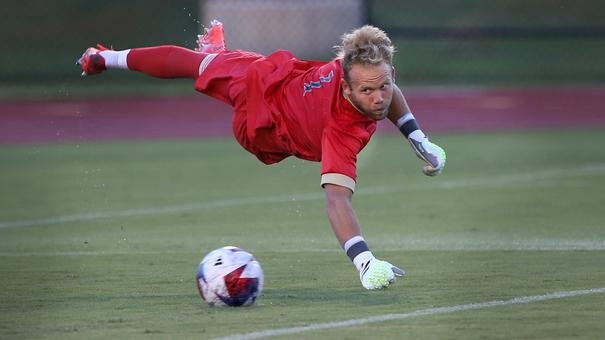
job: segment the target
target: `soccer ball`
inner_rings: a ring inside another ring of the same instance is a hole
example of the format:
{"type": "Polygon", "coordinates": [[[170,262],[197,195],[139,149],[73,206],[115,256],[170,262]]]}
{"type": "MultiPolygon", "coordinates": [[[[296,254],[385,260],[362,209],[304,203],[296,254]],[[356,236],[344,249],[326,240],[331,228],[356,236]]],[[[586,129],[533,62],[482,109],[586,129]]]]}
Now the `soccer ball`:
{"type": "Polygon", "coordinates": [[[199,265],[196,278],[198,291],[203,299],[211,306],[245,306],[253,304],[262,291],[264,281],[264,277],[262,269],[259,263],[252,254],[239,248],[231,246],[227,246],[212,251],[205,256],[199,265]]]}

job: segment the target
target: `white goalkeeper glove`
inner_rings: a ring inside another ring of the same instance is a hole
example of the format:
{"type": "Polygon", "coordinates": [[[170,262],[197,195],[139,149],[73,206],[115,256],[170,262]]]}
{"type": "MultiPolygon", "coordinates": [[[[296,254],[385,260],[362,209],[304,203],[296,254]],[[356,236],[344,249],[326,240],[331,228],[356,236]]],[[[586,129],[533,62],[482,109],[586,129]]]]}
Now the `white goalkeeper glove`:
{"type": "Polygon", "coordinates": [[[405,275],[405,271],[387,262],[374,258],[363,264],[360,271],[360,280],[364,288],[370,290],[386,288],[387,287],[396,280],[396,276],[401,276],[405,275]]]}
{"type": "Polygon", "coordinates": [[[423,168],[423,173],[428,176],[434,176],[440,174],[446,163],[446,153],[442,148],[433,143],[431,143],[421,130],[417,130],[408,135],[408,140],[417,156],[427,164],[423,168]]]}

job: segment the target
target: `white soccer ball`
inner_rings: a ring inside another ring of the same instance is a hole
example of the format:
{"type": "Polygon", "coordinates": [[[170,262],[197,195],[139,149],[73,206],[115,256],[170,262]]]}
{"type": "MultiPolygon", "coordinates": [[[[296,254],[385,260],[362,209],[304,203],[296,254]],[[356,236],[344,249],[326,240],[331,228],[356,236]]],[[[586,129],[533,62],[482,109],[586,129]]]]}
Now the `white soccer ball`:
{"type": "Polygon", "coordinates": [[[198,290],[203,299],[211,306],[245,306],[253,304],[262,291],[264,280],[264,275],[261,267],[259,263],[252,254],[239,248],[231,246],[227,246],[215,250],[207,254],[199,264],[197,275],[197,284],[198,290]]]}

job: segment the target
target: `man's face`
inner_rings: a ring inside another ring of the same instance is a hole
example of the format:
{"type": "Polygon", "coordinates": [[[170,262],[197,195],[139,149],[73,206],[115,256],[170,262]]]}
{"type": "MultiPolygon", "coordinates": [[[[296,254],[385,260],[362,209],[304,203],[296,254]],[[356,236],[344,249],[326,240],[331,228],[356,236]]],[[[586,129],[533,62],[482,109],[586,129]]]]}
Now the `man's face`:
{"type": "Polygon", "coordinates": [[[384,119],[388,115],[393,93],[393,68],[388,64],[383,62],[375,65],[353,64],[349,72],[350,85],[344,78],[342,82],[345,95],[349,98],[355,107],[365,116],[377,121],[384,119]]]}

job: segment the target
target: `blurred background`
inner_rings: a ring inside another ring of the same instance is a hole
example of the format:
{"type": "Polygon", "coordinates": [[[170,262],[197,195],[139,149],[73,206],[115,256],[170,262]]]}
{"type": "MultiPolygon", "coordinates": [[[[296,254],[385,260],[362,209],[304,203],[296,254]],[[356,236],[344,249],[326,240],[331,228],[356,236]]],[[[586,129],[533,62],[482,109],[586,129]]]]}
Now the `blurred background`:
{"type": "Polygon", "coordinates": [[[280,48],[294,50],[301,58],[330,59],[341,34],[364,23],[374,24],[386,30],[398,48],[395,62],[400,83],[410,86],[529,86],[592,85],[605,83],[605,24],[603,17],[605,2],[596,0],[495,0],[491,1],[467,0],[396,1],[392,0],[221,0],[188,0],[174,1],[144,0],[94,2],[78,0],[64,0],[51,3],[39,0],[4,3],[0,23],[2,53],[0,57],[0,99],[22,98],[123,95],[175,95],[192,94],[190,80],[167,82],[128,72],[113,72],[91,81],[82,80],[75,62],[85,48],[98,42],[117,49],[166,44],[194,47],[195,37],[213,17],[225,22],[228,46],[267,53],[280,48]]]}

